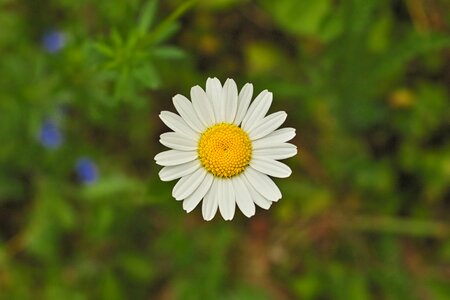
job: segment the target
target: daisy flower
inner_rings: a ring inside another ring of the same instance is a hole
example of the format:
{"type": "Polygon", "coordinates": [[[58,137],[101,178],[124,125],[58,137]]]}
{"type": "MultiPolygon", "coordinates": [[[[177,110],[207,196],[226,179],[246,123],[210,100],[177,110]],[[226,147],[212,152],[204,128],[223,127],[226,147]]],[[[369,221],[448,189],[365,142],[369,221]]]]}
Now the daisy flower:
{"type": "Polygon", "coordinates": [[[191,88],[191,101],[181,95],[173,96],[173,103],[179,115],[168,111],[162,111],[159,117],[173,132],[163,133],[160,137],[161,144],[172,149],[155,155],[156,164],[163,166],[159,174],[161,180],[168,181],[179,179],[173,188],[172,195],[176,200],[183,201],[183,209],[190,213],[202,200],[202,215],[206,221],[212,220],[218,209],[225,220],[233,220],[236,206],[249,218],[255,214],[255,204],[263,209],[267,209],[282,197],[280,190],[269,176],[283,178],[290,176],[292,170],[279,160],[291,157],[297,154],[296,146],[287,142],[295,136],[295,128],[286,128],[278,129],[288,116],[283,110],[266,116],[272,102],[272,93],[264,90],[252,102],[253,86],[248,82],[239,93],[234,79],[227,79],[223,86],[217,78],[208,78],[205,92],[199,85],[191,88]]]}

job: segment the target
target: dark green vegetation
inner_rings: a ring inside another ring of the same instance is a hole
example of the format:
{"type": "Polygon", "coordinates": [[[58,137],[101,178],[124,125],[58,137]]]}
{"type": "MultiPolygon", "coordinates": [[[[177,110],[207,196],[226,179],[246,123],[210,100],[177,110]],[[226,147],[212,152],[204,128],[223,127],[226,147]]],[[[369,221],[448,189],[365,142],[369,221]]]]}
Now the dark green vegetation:
{"type": "Polygon", "coordinates": [[[424,299],[450,299],[450,8],[447,0],[346,0],[170,1],[0,0],[0,299],[424,299]],[[199,208],[187,215],[171,196],[172,183],[160,182],[153,156],[164,148],[157,143],[159,134],[168,130],[157,117],[161,109],[173,110],[170,97],[178,93],[188,95],[191,85],[204,85],[207,77],[234,78],[239,86],[252,81],[257,92],[267,88],[275,94],[271,111],[284,110],[289,113],[286,125],[298,128],[294,143],[299,147],[299,155],[286,161],[294,169],[291,178],[277,181],[284,197],[268,211],[259,210],[251,220],[238,213],[233,222],[225,222],[218,216],[211,222],[203,222],[199,208]]]}

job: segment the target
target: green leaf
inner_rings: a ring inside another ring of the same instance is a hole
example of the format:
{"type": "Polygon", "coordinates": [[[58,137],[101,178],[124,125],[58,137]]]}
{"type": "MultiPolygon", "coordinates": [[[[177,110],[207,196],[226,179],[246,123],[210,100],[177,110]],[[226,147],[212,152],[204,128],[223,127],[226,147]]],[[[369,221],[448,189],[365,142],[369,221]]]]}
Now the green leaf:
{"type": "Polygon", "coordinates": [[[160,30],[153,32],[146,41],[148,45],[154,45],[161,44],[172,36],[179,30],[180,26],[176,23],[170,23],[165,26],[165,27],[160,29],[160,30]]]}
{"type": "Polygon", "coordinates": [[[177,47],[171,46],[161,46],[152,50],[152,53],[155,58],[166,59],[178,59],[183,58],[186,56],[185,52],[181,49],[177,47]]]}
{"type": "Polygon", "coordinates": [[[95,43],[92,45],[95,50],[104,55],[108,57],[114,57],[115,54],[114,53],[113,49],[108,46],[108,45],[101,43],[95,43]]]}
{"type": "Polygon", "coordinates": [[[134,71],[134,76],[142,85],[151,89],[154,89],[160,86],[161,82],[159,75],[157,71],[153,65],[149,63],[135,70],[134,71]]]}
{"type": "Polygon", "coordinates": [[[129,94],[133,90],[132,87],[133,82],[130,79],[130,74],[128,66],[124,66],[121,70],[117,78],[114,89],[114,97],[116,101],[118,101],[122,98],[129,94]]]}
{"type": "Polygon", "coordinates": [[[269,13],[272,14],[277,23],[283,28],[294,33],[309,35],[318,35],[320,27],[331,7],[330,0],[318,0],[314,1],[302,0],[295,1],[289,0],[280,0],[278,1],[264,1],[264,5],[269,13]]]}
{"type": "Polygon", "coordinates": [[[125,45],[126,57],[128,58],[132,56],[131,53],[131,52],[135,51],[137,45],[140,39],[138,33],[134,32],[130,32],[128,35],[125,45]]]}
{"type": "Polygon", "coordinates": [[[165,23],[171,23],[178,19],[179,18],[191,8],[197,1],[198,0],[189,0],[191,1],[187,1],[182,4],[164,20],[161,24],[163,27],[165,23]]]}
{"type": "Polygon", "coordinates": [[[139,19],[137,31],[140,33],[138,34],[144,35],[151,27],[154,21],[157,9],[158,4],[158,0],[149,0],[144,6],[142,10],[142,14],[139,19]]]}
{"type": "Polygon", "coordinates": [[[116,28],[114,28],[111,33],[111,38],[113,42],[113,43],[116,47],[120,47],[122,46],[124,41],[119,32],[116,28]]]}
{"type": "Polygon", "coordinates": [[[446,35],[438,35],[434,34],[425,36],[414,33],[402,41],[399,42],[392,50],[387,52],[379,58],[379,60],[374,65],[376,68],[374,74],[376,78],[383,78],[388,76],[403,66],[412,59],[418,56],[445,48],[450,47],[450,37],[446,35]]]}
{"type": "Polygon", "coordinates": [[[165,19],[158,25],[149,37],[148,42],[150,42],[150,44],[155,44],[157,40],[161,41],[161,35],[163,36],[167,36],[167,34],[163,34],[161,33],[173,32],[173,29],[177,26],[173,23],[179,18],[193,6],[197,1],[198,0],[193,0],[185,2],[181,5],[165,19]]]}
{"type": "Polygon", "coordinates": [[[106,177],[102,177],[102,179],[94,185],[86,187],[83,191],[85,197],[93,200],[109,198],[114,195],[117,195],[121,193],[139,190],[140,186],[139,182],[131,178],[121,175],[117,174],[106,177]]]}

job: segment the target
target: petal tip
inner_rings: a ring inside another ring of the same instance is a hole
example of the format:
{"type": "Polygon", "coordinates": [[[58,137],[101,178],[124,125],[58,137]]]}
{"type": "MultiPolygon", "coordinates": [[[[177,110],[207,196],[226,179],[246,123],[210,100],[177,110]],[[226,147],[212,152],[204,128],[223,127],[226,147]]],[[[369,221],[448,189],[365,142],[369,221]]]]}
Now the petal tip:
{"type": "Polygon", "coordinates": [[[225,85],[228,81],[229,83],[230,84],[235,84],[235,82],[233,78],[227,78],[226,83],[225,81],[225,85]]]}

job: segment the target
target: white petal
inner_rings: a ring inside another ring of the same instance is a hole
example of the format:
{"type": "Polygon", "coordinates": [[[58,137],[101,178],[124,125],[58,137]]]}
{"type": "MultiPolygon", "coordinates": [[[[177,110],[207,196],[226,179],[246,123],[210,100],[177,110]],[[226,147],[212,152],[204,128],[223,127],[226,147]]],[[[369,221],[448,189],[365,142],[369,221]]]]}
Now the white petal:
{"type": "Polygon", "coordinates": [[[206,93],[212,102],[214,100],[212,99],[217,99],[222,91],[222,87],[220,81],[215,77],[213,78],[208,78],[206,84],[206,93]]]}
{"type": "Polygon", "coordinates": [[[220,118],[221,114],[220,111],[220,107],[222,100],[223,95],[222,92],[222,86],[220,82],[217,78],[208,78],[206,84],[206,93],[209,98],[210,98],[213,108],[216,122],[221,119],[220,118]]]}
{"type": "Polygon", "coordinates": [[[188,213],[192,211],[199,203],[209,190],[212,184],[214,177],[211,173],[207,173],[203,181],[194,192],[183,201],[183,209],[188,213]]]}
{"type": "Polygon", "coordinates": [[[290,176],[292,172],[290,168],[288,166],[281,162],[272,159],[264,158],[253,158],[250,163],[250,166],[254,168],[255,170],[273,177],[284,178],[288,177],[290,176]]]}
{"type": "Polygon", "coordinates": [[[185,97],[179,94],[173,97],[173,103],[176,109],[180,115],[189,126],[194,130],[198,132],[202,132],[205,128],[204,127],[198,118],[193,107],[192,103],[185,97]]]}
{"type": "Polygon", "coordinates": [[[214,178],[214,180],[211,186],[211,187],[205,196],[202,203],[202,213],[204,220],[208,221],[212,220],[216,213],[218,208],[218,195],[217,191],[218,187],[218,179],[214,178]]]}
{"type": "Polygon", "coordinates": [[[189,138],[193,139],[197,139],[199,135],[199,133],[194,132],[180,116],[174,113],[167,111],[162,111],[159,116],[162,121],[171,129],[174,131],[184,135],[189,138]]]}
{"type": "Polygon", "coordinates": [[[196,151],[184,151],[172,150],[168,150],[160,153],[156,155],[154,159],[158,165],[165,166],[172,166],[181,164],[197,159],[198,155],[196,151]]]}
{"type": "Polygon", "coordinates": [[[259,121],[262,120],[268,111],[272,102],[272,98],[273,96],[271,92],[265,90],[258,95],[250,106],[243,120],[241,127],[247,132],[254,128],[259,121]]]}
{"type": "Polygon", "coordinates": [[[265,198],[258,192],[255,189],[250,183],[246,177],[245,176],[241,176],[241,177],[245,182],[246,185],[251,195],[253,202],[260,207],[267,210],[268,209],[269,209],[272,204],[272,202],[265,198]]]}
{"type": "Polygon", "coordinates": [[[225,83],[223,88],[224,98],[225,101],[222,102],[222,108],[224,112],[224,117],[223,121],[227,123],[232,123],[235,118],[237,109],[238,93],[237,87],[235,81],[232,79],[227,79],[225,83]]]}
{"type": "Polygon", "coordinates": [[[172,192],[172,196],[177,200],[181,200],[186,198],[192,194],[202,182],[207,172],[204,168],[200,168],[193,173],[187,176],[182,177],[175,185],[172,192]]]}
{"type": "Polygon", "coordinates": [[[234,124],[239,126],[247,112],[253,93],[253,85],[247,82],[241,90],[238,97],[238,107],[236,115],[234,122],[234,124]]]}
{"type": "Polygon", "coordinates": [[[255,140],[263,137],[267,135],[275,130],[283,124],[287,117],[287,116],[286,112],[282,111],[281,111],[269,115],[263,118],[252,130],[248,132],[250,139],[255,140]]]}
{"type": "Polygon", "coordinates": [[[293,128],[283,128],[275,131],[260,139],[256,140],[252,142],[252,148],[254,149],[258,149],[267,148],[278,147],[280,143],[281,144],[286,142],[292,139],[295,135],[295,129],[293,128]]]}
{"type": "Polygon", "coordinates": [[[192,151],[197,149],[197,141],[190,139],[187,138],[181,134],[180,134],[176,132],[168,132],[160,135],[160,143],[167,147],[172,148],[176,150],[187,151],[192,151]]]}
{"type": "Polygon", "coordinates": [[[271,148],[267,148],[257,149],[253,150],[252,155],[253,158],[259,158],[264,157],[278,160],[283,159],[285,159],[296,155],[297,153],[297,148],[295,145],[288,143],[282,143],[284,144],[280,144],[275,147],[271,148]]]}
{"type": "Polygon", "coordinates": [[[233,185],[230,179],[220,179],[218,187],[218,194],[220,195],[218,200],[219,208],[221,214],[224,220],[232,220],[234,216],[235,212],[235,194],[233,185]]]}
{"type": "Polygon", "coordinates": [[[160,172],[159,171],[159,175],[162,181],[169,181],[174,180],[192,173],[196,171],[197,169],[201,167],[199,160],[195,160],[193,161],[175,166],[170,166],[162,168],[160,172]]]}
{"type": "Polygon", "coordinates": [[[194,109],[196,112],[198,117],[204,126],[207,127],[211,126],[215,121],[214,110],[213,112],[212,104],[205,92],[201,87],[197,85],[191,88],[191,98],[193,105],[194,109]]]}
{"type": "Polygon", "coordinates": [[[271,201],[278,201],[282,197],[281,193],[279,189],[270,177],[256,170],[250,166],[248,166],[243,174],[246,177],[253,187],[267,199],[271,201]]]}
{"type": "Polygon", "coordinates": [[[252,199],[251,195],[246,186],[245,183],[240,176],[236,176],[232,178],[231,179],[235,190],[236,198],[236,202],[238,206],[242,212],[245,216],[250,217],[254,215],[255,213],[255,205],[252,199]]]}

